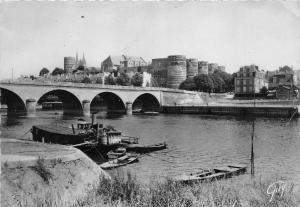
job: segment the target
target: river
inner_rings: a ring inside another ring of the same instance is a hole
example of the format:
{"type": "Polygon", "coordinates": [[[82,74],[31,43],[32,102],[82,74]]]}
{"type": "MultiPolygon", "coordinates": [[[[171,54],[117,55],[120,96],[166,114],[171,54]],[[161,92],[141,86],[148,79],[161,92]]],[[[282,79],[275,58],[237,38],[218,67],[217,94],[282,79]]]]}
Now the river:
{"type": "MultiPolygon", "coordinates": [[[[113,125],[117,129],[122,131],[124,135],[140,137],[140,143],[148,144],[157,142],[166,141],[168,145],[167,149],[149,154],[140,158],[139,162],[121,168],[121,171],[130,171],[138,177],[138,179],[149,180],[149,178],[158,177],[171,176],[189,172],[195,172],[202,168],[210,168],[234,163],[249,164],[250,154],[252,122],[250,118],[244,117],[218,116],[190,115],[179,115],[161,114],[158,116],[134,115],[130,116],[123,115],[107,118],[97,117],[97,121],[106,125],[113,125]]],[[[299,183],[300,177],[300,119],[296,119],[289,122],[285,119],[256,118],[255,125],[254,151],[255,155],[255,170],[256,176],[282,176],[295,181],[299,183]]],[[[1,112],[1,137],[18,138],[26,138],[30,137],[30,133],[25,134],[34,124],[70,124],[75,122],[79,117],[77,116],[63,115],[61,111],[56,112],[52,111],[37,111],[35,116],[30,117],[24,116],[8,116],[5,112],[1,112]]]]}

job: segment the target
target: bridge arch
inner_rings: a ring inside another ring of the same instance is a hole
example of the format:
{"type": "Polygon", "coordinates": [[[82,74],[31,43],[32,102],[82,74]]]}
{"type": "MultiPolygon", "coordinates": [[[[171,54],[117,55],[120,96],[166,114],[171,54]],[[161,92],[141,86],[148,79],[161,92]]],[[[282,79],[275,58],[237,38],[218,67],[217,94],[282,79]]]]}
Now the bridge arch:
{"type": "Polygon", "coordinates": [[[124,113],[125,111],[125,105],[123,100],[115,93],[105,91],[107,92],[102,92],[96,95],[92,100],[90,106],[91,113],[105,112],[110,113],[124,113]]]}
{"type": "Polygon", "coordinates": [[[37,104],[40,104],[46,100],[46,98],[52,95],[55,96],[57,96],[60,101],[62,102],[64,113],[67,113],[72,112],[70,113],[78,112],[82,112],[83,108],[82,109],[82,104],[76,95],[66,90],[60,89],[53,89],[55,90],[51,90],[45,93],[38,98],[37,104]]]}
{"type": "Polygon", "coordinates": [[[14,92],[10,90],[4,88],[0,88],[1,90],[1,103],[5,103],[7,106],[7,110],[10,111],[26,111],[26,105],[24,101],[21,97],[21,96],[14,92]]]}
{"type": "Polygon", "coordinates": [[[135,99],[132,106],[134,112],[135,111],[139,111],[143,112],[148,111],[154,111],[159,112],[160,110],[160,103],[158,99],[153,95],[149,93],[146,93],[142,94],[135,99]]]}

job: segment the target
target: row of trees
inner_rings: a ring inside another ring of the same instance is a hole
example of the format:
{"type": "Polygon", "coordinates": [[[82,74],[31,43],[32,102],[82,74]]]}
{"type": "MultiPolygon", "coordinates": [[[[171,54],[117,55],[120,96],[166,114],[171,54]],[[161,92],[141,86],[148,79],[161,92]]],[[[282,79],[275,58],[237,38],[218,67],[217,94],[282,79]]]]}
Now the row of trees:
{"type": "MultiPolygon", "coordinates": [[[[73,70],[73,74],[74,73],[78,71],[84,71],[91,74],[96,74],[100,72],[101,71],[99,71],[94,67],[90,67],[92,68],[87,69],[83,66],[79,66],[77,69],[73,70]]],[[[56,67],[52,72],[51,74],[54,76],[64,74],[65,72],[66,71],[61,68],[56,67]]],[[[42,68],[39,74],[39,76],[43,76],[50,73],[50,71],[46,68],[42,68]]]]}
{"type": "MultiPolygon", "coordinates": [[[[130,86],[130,85],[137,86],[142,86],[143,80],[143,75],[139,73],[137,73],[130,78],[127,73],[121,73],[120,76],[116,77],[116,78],[111,75],[105,77],[104,82],[104,84],[109,85],[113,85],[130,86]]],[[[85,83],[92,83],[91,79],[88,77],[86,77],[80,82],[85,83]]],[[[102,78],[100,77],[98,78],[97,78],[95,83],[100,84],[102,84],[103,82],[102,78]]]]}
{"type": "Polygon", "coordinates": [[[201,74],[196,76],[192,78],[188,78],[180,84],[179,88],[185,90],[199,91],[208,92],[229,92],[234,90],[234,79],[233,75],[227,73],[219,70],[215,70],[214,73],[206,75],[207,74],[201,74]]]}
{"type": "MultiPolygon", "coordinates": [[[[106,76],[104,82],[105,84],[112,85],[118,85],[127,86],[131,85],[136,86],[142,86],[143,80],[143,75],[139,73],[137,73],[133,76],[131,78],[125,73],[121,73],[117,78],[113,77],[113,75],[106,76]]],[[[56,75],[64,74],[65,72],[63,69],[59,68],[56,67],[52,72],[51,74],[55,76],[56,75]]],[[[40,71],[39,76],[43,76],[51,72],[46,68],[44,68],[40,71]]],[[[86,77],[80,82],[85,83],[93,83],[93,81],[88,77],[86,77]]],[[[98,77],[94,83],[101,84],[102,84],[103,81],[101,77],[98,77]]],[[[79,68],[74,71],[81,70],[81,68],[79,68]]]]}
{"type": "MultiPolygon", "coordinates": [[[[65,72],[63,69],[56,67],[52,72],[51,74],[55,76],[56,75],[64,74],[65,72]]],[[[43,76],[50,73],[50,71],[46,68],[42,68],[39,74],[39,76],[43,76]]]]}

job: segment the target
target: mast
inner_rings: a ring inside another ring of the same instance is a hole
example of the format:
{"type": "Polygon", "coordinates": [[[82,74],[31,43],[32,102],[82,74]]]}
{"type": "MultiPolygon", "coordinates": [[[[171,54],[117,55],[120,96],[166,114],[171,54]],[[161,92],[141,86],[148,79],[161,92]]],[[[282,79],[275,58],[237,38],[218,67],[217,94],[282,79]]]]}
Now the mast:
{"type": "Polygon", "coordinates": [[[12,69],[12,82],[14,79],[14,69],[12,67],[11,71],[12,69]]]}
{"type": "Polygon", "coordinates": [[[253,118],[252,125],[251,142],[251,177],[253,178],[255,173],[254,168],[254,148],[253,150],[254,146],[253,144],[255,129],[255,76],[256,72],[253,72],[253,90],[254,94],[253,94],[254,99],[253,108],[253,118]]]}

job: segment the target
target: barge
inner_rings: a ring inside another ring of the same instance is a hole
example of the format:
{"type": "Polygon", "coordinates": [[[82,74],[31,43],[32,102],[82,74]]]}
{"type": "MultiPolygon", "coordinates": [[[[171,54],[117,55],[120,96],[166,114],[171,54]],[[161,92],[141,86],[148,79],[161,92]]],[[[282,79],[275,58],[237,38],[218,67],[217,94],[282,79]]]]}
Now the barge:
{"type": "Polygon", "coordinates": [[[91,122],[81,121],[83,120],[79,121],[75,127],[73,124],[69,126],[63,125],[54,124],[38,125],[34,125],[31,130],[33,141],[48,143],[67,145],[74,146],[90,145],[92,144],[96,145],[115,146],[120,146],[124,143],[138,143],[138,138],[128,137],[122,137],[122,132],[118,131],[111,127],[106,128],[101,124],[91,122]]]}

